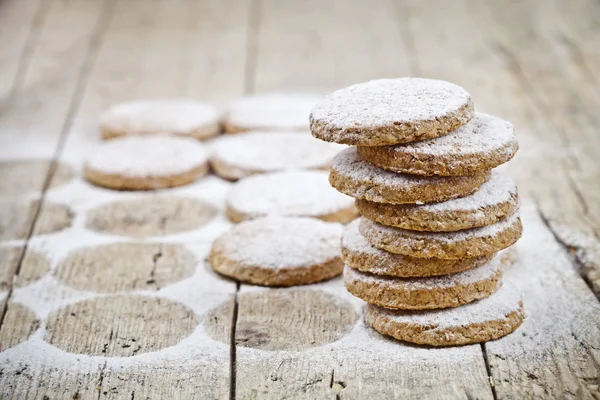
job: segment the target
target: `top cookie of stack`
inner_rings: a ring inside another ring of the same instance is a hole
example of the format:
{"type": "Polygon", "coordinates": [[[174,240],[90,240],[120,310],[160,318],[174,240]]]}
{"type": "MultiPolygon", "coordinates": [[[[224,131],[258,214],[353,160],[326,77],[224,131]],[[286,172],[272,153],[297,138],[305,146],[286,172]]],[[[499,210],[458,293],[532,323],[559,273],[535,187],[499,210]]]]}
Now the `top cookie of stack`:
{"type": "MultiPolygon", "coordinates": [[[[310,116],[311,134],[322,140],[358,146],[345,149],[335,157],[330,169],[330,184],[338,190],[354,198],[363,218],[348,227],[342,241],[342,256],[346,264],[345,283],[350,292],[372,304],[389,309],[414,310],[453,308],[490,296],[501,286],[502,260],[495,254],[518,241],[522,229],[518,213],[517,188],[509,178],[492,169],[510,160],[519,147],[511,124],[497,117],[475,112],[472,98],[464,88],[444,81],[420,78],[379,79],[335,91],[315,106],[310,116]]],[[[494,339],[515,330],[522,319],[522,303],[515,303],[509,326],[501,332],[493,329],[485,335],[485,322],[473,315],[453,330],[462,332],[461,339],[441,331],[437,336],[429,332],[427,337],[406,329],[407,311],[393,317],[382,308],[370,308],[368,321],[377,329],[400,339],[424,344],[453,345],[494,339]],[[475,325],[482,331],[472,337],[469,332],[475,325]],[[390,320],[398,322],[399,329],[390,329],[390,320]]],[[[491,296],[492,304],[502,302],[502,296],[491,296]]],[[[437,318],[446,318],[443,313],[433,313],[431,323],[437,318]]]]}

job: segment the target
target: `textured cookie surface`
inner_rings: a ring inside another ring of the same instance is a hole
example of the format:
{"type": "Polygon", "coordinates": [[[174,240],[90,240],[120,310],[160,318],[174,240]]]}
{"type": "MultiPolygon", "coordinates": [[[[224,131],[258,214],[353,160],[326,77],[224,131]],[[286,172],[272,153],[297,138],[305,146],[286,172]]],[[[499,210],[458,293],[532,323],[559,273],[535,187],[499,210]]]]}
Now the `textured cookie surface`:
{"type": "Polygon", "coordinates": [[[268,217],[251,221],[242,222],[215,240],[212,246],[209,259],[211,265],[217,272],[241,281],[270,286],[288,286],[312,283],[337,276],[342,272],[343,266],[339,252],[339,243],[343,227],[339,224],[325,222],[311,218],[268,217]]]}
{"type": "Polygon", "coordinates": [[[346,265],[359,271],[379,275],[402,277],[426,277],[452,274],[479,267],[492,259],[493,255],[455,260],[435,258],[417,258],[388,252],[372,246],[360,233],[358,229],[360,220],[355,220],[346,227],[342,236],[341,249],[342,259],[346,265]]]}
{"type": "Polygon", "coordinates": [[[241,98],[231,103],[226,113],[224,120],[225,132],[235,133],[252,130],[285,130],[304,131],[309,129],[309,115],[312,108],[323,97],[315,94],[297,93],[265,93],[241,98]]]}
{"type": "Polygon", "coordinates": [[[108,139],[124,135],[139,134],[170,133],[204,139],[212,137],[219,133],[220,127],[220,114],[213,106],[200,102],[182,99],[158,99],[154,100],[136,101],[116,105],[106,111],[101,115],[100,122],[101,133],[104,139],[108,139]]]}
{"type": "Polygon", "coordinates": [[[490,180],[482,184],[478,191],[468,196],[439,203],[431,203],[422,205],[402,204],[398,205],[372,202],[365,200],[357,200],[356,205],[360,213],[365,217],[385,225],[411,230],[436,232],[455,231],[491,225],[515,213],[518,209],[518,199],[517,188],[513,181],[507,176],[498,171],[492,171],[490,180]]]}
{"type": "Polygon", "coordinates": [[[369,146],[393,145],[438,137],[452,131],[465,124],[473,117],[473,103],[470,95],[464,88],[445,81],[420,78],[400,78],[375,80],[338,90],[329,95],[314,107],[310,116],[310,125],[313,135],[323,140],[352,145],[369,146]]]}
{"type": "Polygon", "coordinates": [[[393,146],[367,147],[359,147],[358,151],[362,158],[366,161],[387,170],[403,173],[426,175],[456,176],[477,174],[489,170],[510,160],[519,148],[512,124],[500,118],[481,113],[476,113],[471,121],[446,135],[438,138],[412,143],[393,146]]]}
{"type": "Polygon", "coordinates": [[[302,216],[315,217],[326,221],[347,223],[357,217],[357,213],[353,199],[332,189],[327,180],[327,173],[322,171],[290,171],[256,175],[245,178],[234,184],[227,198],[227,214],[230,219],[235,222],[267,216],[302,216]]]}
{"type": "Polygon", "coordinates": [[[334,156],[341,150],[344,146],[317,140],[307,133],[298,133],[274,131],[270,132],[262,132],[256,131],[241,135],[229,135],[221,136],[212,143],[211,165],[218,175],[226,179],[235,180],[258,173],[270,172],[293,169],[323,169],[328,168],[334,156]]]}
{"type": "Polygon", "coordinates": [[[495,253],[512,245],[521,237],[522,227],[518,212],[501,221],[488,226],[453,232],[421,232],[386,226],[362,217],[359,227],[359,230],[370,243],[379,248],[391,252],[416,257],[428,258],[433,257],[448,259],[457,259],[477,257],[495,253]]]}
{"type": "Polygon", "coordinates": [[[494,257],[491,261],[480,267],[452,275],[424,278],[403,278],[380,276],[361,272],[347,266],[344,269],[344,279],[345,285],[349,292],[369,303],[392,309],[416,310],[455,307],[489,296],[501,286],[501,281],[503,266],[498,257],[494,257]]]}
{"type": "Polygon", "coordinates": [[[104,143],[97,147],[85,163],[84,170],[84,175],[87,180],[97,185],[114,189],[143,190],[180,186],[192,182],[208,172],[208,156],[203,145],[193,139],[166,135],[153,135],[152,137],[132,136],[118,138],[104,143]]]}
{"type": "Polygon", "coordinates": [[[509,334],[520,326],[525,317],[521,293],[506,282],[497,292],[484,299],[478,300],[460,307],[439,310],[417,311],[391,310],[373,305],[367,305],[365,317],[366,322],[379,332],[403,341],[424,345],[443,346],[463,345],[494,340],[509,334]]]}
{"type": "Polygon", "coordinates": [[[352,147],[344,150],[337,155],[332,162],[329,180],[332,186],[341,192],[358,199],[382,203],[401,204],[438,202],[465,196],[474,193],[490,176],[489,172],[470,176],[450,177],[427,177],[390,172],[374,166],[361,159],[356,148],[352,147]]]}

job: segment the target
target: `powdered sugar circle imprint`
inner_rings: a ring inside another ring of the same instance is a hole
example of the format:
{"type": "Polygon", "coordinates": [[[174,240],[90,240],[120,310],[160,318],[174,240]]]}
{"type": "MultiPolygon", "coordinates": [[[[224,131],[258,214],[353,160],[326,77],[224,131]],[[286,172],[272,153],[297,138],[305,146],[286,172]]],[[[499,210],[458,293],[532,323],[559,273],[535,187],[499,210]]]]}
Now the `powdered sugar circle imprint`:
{"type": "Polygon", "coordinates": [[[42,191],[43,187],[51,168],[55,163],[55,168],[51,179],[49,188],[54,188],[64,184],[73,179],[74,173],[71,167],[65,164],[55,162],[51,160],[37,159],[21,159],[17,160],[12,160],[0,161],[0,191],[0,195],[17,195],[31,193],[36,193],[42,191]]]}
{"type": "Polygon", "coordinates": [[[345,285],[349,292],[369,303],[392,309],[407,309],[414,310],[456,307],[469,302],[486,297],[495,292],[501,285],[501,279],[504,266],[497,256],[483,266],[455,274],[449,275],[425,278],[402,278],[383,276],[361,272],[348,266],[344,267],[344,279],[345,285]]]}
{"type": "Polygon", "coordinates": [[[158,350],[175,345],[193,332],[199,321],[197,315],[189,308],[178,302],[162,298],[134,295],[121,295],[94,298],[70,304],[50,314],[47,321],[45,341],[67,352],[97,356],[116,357],[127,357],[158,350]]]}
{"type": "MultiPolygon", "coordinates": [[[[351,304],[326,292],[315,290],[283,289],[270,289],[254,292],[242,293],[238,295],[238,310],[235,337],[235,342],[238,346],[269,351],[277,351],[296,352],[324,345],[339,340],[350,332],[358,320],[358,315],[351,304]]],[[[230,344],[231,307],[229,302],[212,311],[203,321],[209,335],[216,340],[226,344],[230,344]]]]}
{"type": "Polygon", "coordinates": [[[342,258],[345,264],[360,271],[378,275],[405,277],[425,277],[452,274],[479,267],[491,260],[492,256],[486,256],[456,260],[448,260],[436,258],[419,258],[396,254],[381,250],[371,245],[359,232],[360,218],[349,224],[344,231],[341,244],[341,250],[342,258]]]}
{"type": "Polygon", "coordinates": [[[475,192],[490,176],[490,172],[469,176],[445,177],[428,177],[390,172],[374,166],[361,159],[356,148],[352,147],[344,150],[335,157],[331,165],[330,184],[341,192],[358,199],[362,199],[382,203],[398,204],[439,202],[465,196],[475,192]]]}
{"type": "Polygon", "coordinates": [[[329,185],[326,172],[316,171],[288,171],[250,176],[239,181],[235,184],[229,194],[227,201],[227,213],[231,220],[235,222],[266,216],[305,216],[314,217],[333,222],[348,222],[357,216],[353,199],[338,192],[329,185]]]}
{"type": "Polygon", "coordinates": [[[394,253],[426,258],[433,257],[448,259],[460,259],[468,257],[477,257],[495,253],[512,245],[520,238],[522,231],[522,225],[517,212],[507,218],[491,225],[482,227],[452,232],[420,232],[382,225],[362,217],[359,227],[360,231],[370,243],[379,248],[394,253]]]}
{"type": "Polygon", "coordinates": [[[518,209],[518,200],[517,187],[510,177],[494,169],[491,174],[490,180],[482,184],[478,191],[468,196],[443,202],[419,205],[405,204],[390,204],[370,202],[366,200],[357,200],[356,205],[363,216],[382,224],[412,230],[437,232],[454,231],[479,227],[493,224],[515,213],[518,209]]]}
{"type": "Polygon", "coordinates": [[[220,114],[216,108],[206,103],[183,99],[155,99],[123,103],[113,106],[102,114],[100,120],[100,126],[103,138],[107,139],[124,135],[137,134],[171,133],[193,137],[199,139],[203,139],[215,136],[220,130],[219,122],[220,114]]]}
{"type": "Polygon", "coordinates": [[[370,146],[392,145],[437,137],[445,134],[467,123],[473,117],[473,104],[470,94],[461,87],[445,81],[421,78],[400,78],[398,79],[381,79],[358,84],[333,92],[315,106],[310,115],[311,130],[315,136],[323,140],[355,145],[370,146]]]}
{"type": "Polygon", "coordinates": [[[232,102],[228,108],[224,120],[224,124],[226,132],[234,133],[252,130],[294,130],[303,131],[309,129],[309,115],[311,110],[318,101],[322,99],[320,95],[304,93],[264,93],[238,99],[232,102]]]}
{"type": "Polygon", "coordinates": [[[267,217],[260,219],[242,222],[215,240],[211,248],[210,259],[211,266],[218,272],[236,279],[252,283],[273,286],[285,286],[311,283],[332,277],[340,274],[343,266],[340,257],[339,244],[343,228],[340,224],[326,222],[310,218],[267,217]]]}
{"type": "Polygon", "coordinates": [[[208,157],[205,147],[194,139],[164,135],[154,135],[150,137],[130,136],[116,139],[103,143],[90,155],[85,164],[85,177],[94,184],[119,189],[153,189],[176,186],[189,183],[208,172],[208,157]]]}
{"type": "Polygon", "coordinates": [[[212,145],[211,165],[218,175],[226,179],[236,180],[253,174],[293,169],[323,169],[328,168],[335,154],[342,150],[343,146],[331,143],[326,143],[313,138],[309,133],[303,134],[276,131],[268,132],[261,132],[257,131],[241,135],[232,135],[222,136],[214,141],[212,145]]]}
{"type": "Polygon", "coordinates": [[[487,297],[459,307],[438,310],[418,311],[392,310],[373,305],[368,305],[365,317],[368,324],[381,333],[408,342],[437,346],[463,345],[494,340],[513,332],[519,326],[525,317],[521,293],[509,283],[505,283],[497,292],[487,297]]]}
{"type": "Polygon", "coordinates": [[[207,224],[217,215],[218,211],[213,205],[194,198],[174,196],[148,196],[137,199],[117,201],[103,205],[89,211],[86,220],[86,227],[97,232],[134,237],[145,237],[167,235],[201,228],[207,224]]]}
{"type": "Polygon", "coordinates": [[[21,304],[13,302],[9,302],[3,318],[3,323],[0,332],[0,352],[13,347],[25,341],[39,328],[40,322],[35,313],[27,307],[21,304]]]}
{"type": "Polygon", "coordinates": [[[74,216],[73,212],[66,205],[45,201],[41,206],[38,200],[28,201],[30,200],[16,199],[4,200],[0,201],[0,240],[26,239],[33,225],[33,235],[42,235],[49,234],[61,231],[71,226],[74,216]]]}
{"type": "Polygon", "coordinates": [[[359,147],[359,153],[364,160],[387,170],[403,173],[408,173],[424,175],[443,175],[447,176],[468,175],[491,169],[510,160],[519,148],[512,124],[500,118],[481,113],[475,113],[475,117],[468,123],[442,137],[406,144],[400,144],[395,146],[359,147]]]}
{"type": "Polygon", "coordinates": [[[115,243],[111,244],[80,249],[71,254],[59,263],[54,273],[57,278],[75,289],[99,292],[115,292],[131,290],[157,290],[169,284],[186,278],[192,275],[198,262],[192,253],[180,245],[157,243],[115,243]]]}

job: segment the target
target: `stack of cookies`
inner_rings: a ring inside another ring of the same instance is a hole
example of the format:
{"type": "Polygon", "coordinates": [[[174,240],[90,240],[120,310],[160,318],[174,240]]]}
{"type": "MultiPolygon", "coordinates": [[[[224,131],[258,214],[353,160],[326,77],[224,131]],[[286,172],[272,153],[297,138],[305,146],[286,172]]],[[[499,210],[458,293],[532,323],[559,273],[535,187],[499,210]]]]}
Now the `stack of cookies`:
{"type": "Polygon", "coordinates": [[[331,166],[330,183],[339,191],[354,198],[362,217],[348,225],[342,238],[342,257],[345,263],[344,278],[347,290],[369,303],[365,319],[377,331],[404,341],[438,346],[466,344],[496,339],[515,330],[524,318],[521,296],[511,284],[502,285],[502,274],[512,258],[506,249],[520,239],[522,227],[518,214],[517,188],[512,180],[494,168],[510,160],[519,149],[512,125],[502,119],[474,111],[473,99],[465,89],[445,81],[417,78],[376,80],[339,90],[328,96],[313,109],[310,118],[312,135],[323,140],[356,146],[347,148],[336,156],[331,166]]]}

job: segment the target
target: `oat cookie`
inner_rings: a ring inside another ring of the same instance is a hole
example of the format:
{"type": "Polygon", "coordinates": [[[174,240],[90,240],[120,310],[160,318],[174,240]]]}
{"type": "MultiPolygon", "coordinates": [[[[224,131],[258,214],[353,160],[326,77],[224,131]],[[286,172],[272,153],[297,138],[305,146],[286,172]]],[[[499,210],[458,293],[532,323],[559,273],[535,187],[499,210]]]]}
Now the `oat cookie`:
{"type": "Polygon", "coordinates": [[[426,258],[433,257],[448,259],[457,259],[478,257],[495,253],[512,245],[521,237],[522,227],[518,212],[503,220],[488,226],[453,232],[422,232],[406,230],[382,225],[362,217],[359,227],[359,230],[371,244],[381,249],[391,252],[416,257],[426,258]]]}
{"type": "Polygon", "coordinates": [[[339,224],[325,222],[312,218],[267,217],[238,224],[215,240],[210,251],[209,262],[215,271],[240,281],[269,286],[289,286],[313,283],[334,277],[342,272],[343,266],[339,252],[339,242],[343,227],[339,224]]]}
{"type": "Polygon", "coordinates": [[[164,135],[153,135],[152,137],[130,136],[115,139],[101,144],[87,159],[84,166],[84,175],[87,180],[96,185],[119,190],[148,190],[179,186],[191,183],[208,172],[208,155],[203,145],[194,139],[164,135]]]}
{"type": "Polygon", "coordinates": [[[308,132],[302,133],[275,131],[256,131],[241,135],[225,135],[215,139],[211,145],[212,149],[210,160],[212,167],[219,176],[231,180],[237,180],[253,174],[294,169],[328,169],[333,157],[345,146],[320,141],[312,137],[308,132]]]}
{"type": "Polygon", "coordinates": [[[327,181],[327,173],[322,171],[285,171],[251,176],[243,179],[234,184],[227,198],[226,211],[228,217],[235,222],[267,216],[301,216],[318,218],[326,221],[346,223],[356,218],[357,214],[353,199],[334,190],[327,181]]]}
{"type": "Polygon", "coordinates": [[[282,130],[305,131],[309,129],[309,115],[312,108],[323,97],[317,94],[299,93],[265,93],[241,98],[231,103],[226,112],[223,123],[226,133],[236,133],[253,130],[282,130]]]}
{"type": "Polygon", "coordinates": [[[517,212],[519,206],[517,188],[513,181],[507,176],[498,171],[492,171],[490,180],[482,184],[476,192],[468,196],[443,202],[420,205],[408,204],[393,204],[377,203],[364,200],[357,200],[356,205],[359,211],[364,217],[384,225],[397,227],[410,230],[440,232],[455,231],[491,225],[517,212]]]}
{"type": "Polygon", "coordinates": [[[427,277],[452,274],[472,269],[483,265],[492,259],[493,255],[453,260],[434,258],[418,258],[391,253],[372,246],[360,233],[358,229],[360,220],[355,220],[348,225],[343,233],[341,245],[341,255],[345,265],[363,272],[379,275],[402,277],[427,277]]]}
{"type": "Polygon", "coordinates": [[[347,290],[355,296],[369,303],[392,309],[420,310],[456,307],[488,296],[495,292],[501,285],[503,266],[498,257],[494,257],[491,261],[480,267],[452,275],[424,278],[400,278],[375,275],[361,272],[347,266],[344,269],[344,280],[347,290]]]}
{"type": "Polygon", "coordinates": [[[338,90],[327,96],[313,108],[310,117],[310,125],[313,135],[322,140],[346,144],[364,146],[375,146],[392,145],[439,137],[452,131],[467,123],[473,116],[473,102],[471,96],[464,88],[445,81],[421,78],[400,78],[398,79],[381,79],[358,84],[338,90]]]}
{"type": "Polygon", "coordinates": [[[466,196],[473,193],[485,182],[489,179],[491,173],[487,172],[478,175],[454,177],[427,177],[389,172],[374,166],[361,159],[356,148],[352,147],[344,150],[337,155],[332,162],[329,180],[332,186],[343,193],[358,199],[382,203],[398,204],[438,202],[466,196]]]}
{"type": "Polygon", "coordinates": [[[134,101],[115,105],[102,114],[100,120],[100,128],[103,139],[109,139],[121,136],[135,134],[145,134],[168,133],[193,137],[197,139],[206,139],[217,135],[220,130],[220,114],[216,108],[208,104],[196,101],[183,99],[156,99],[152,100],[134,101]]]}
{"type": "Polygon", "coordinates": [[[468,123],[442,137],[413,143],[390,146],[368,147],[359,147],[358,152],[364,160],[381,168],[395,172],[422,175],[460,176],[477,174],[489,170],[509,161],[515,154],[518,149],[518,144],[512,124],[500,118],[481,113],[475,113],[474,118],[468,123]]]}
{"type": "Polygon", "coordinates": [[[374,305],[368,305],[366,310],[365,317],[366,322],[379,332],[403,341],[430,346],[446,346],[463,345],[494,340],[509,334],[520,326],[525,317],[521,292],[506,282],[497,292],[486,298],[459,307],[439,310],[419,311],[390,310],[374,305]]]}

